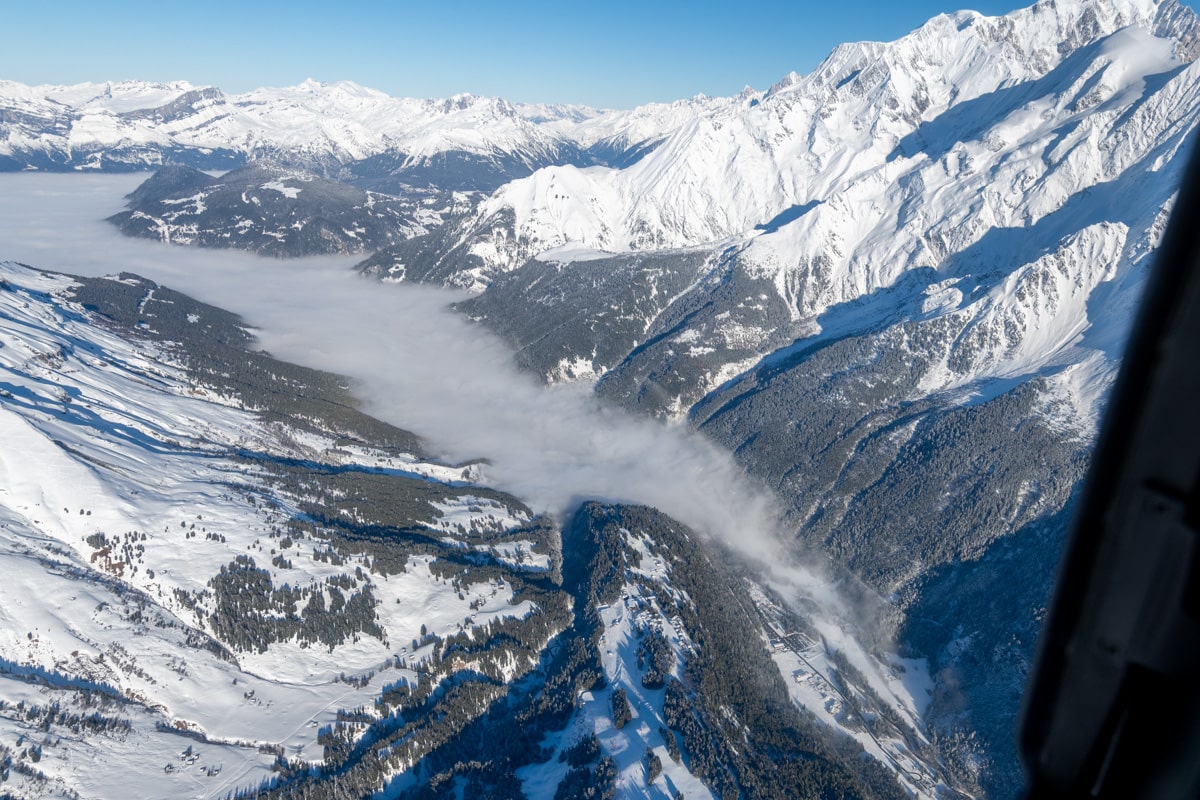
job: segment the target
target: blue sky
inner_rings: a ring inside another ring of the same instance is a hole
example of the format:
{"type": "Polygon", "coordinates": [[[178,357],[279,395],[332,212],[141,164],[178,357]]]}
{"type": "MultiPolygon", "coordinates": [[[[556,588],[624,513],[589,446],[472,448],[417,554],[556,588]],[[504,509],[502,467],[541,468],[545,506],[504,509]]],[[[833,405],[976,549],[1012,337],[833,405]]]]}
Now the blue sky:
{"type": "Polygon", "coordinates": [[[772,0],[668,2],[616,0],[600,3],[534,0],[491,2],[456,0],[423,3],[346,0],[340,3],[166,0],[106,3],[65,0],[47,4],[10,3],[3,13],[4,43],[0,51],[0,78],[34,84],[133,79],[184,80],[237,93],[261,86],[290,86],[310,77],[323,81],[350,80],[400,96],[440,97],[465,91],[529,102],[576,102],[602,107],[629,107],[649,101],[668,101],[703,93],[716,96],[735,94],[746,84],[762,90],[792,70],[808,73],[838,42],[897,39],[935,14],[966,7],[996,15],[1029,4],[1033,0],[822,0],[772,0]]]}

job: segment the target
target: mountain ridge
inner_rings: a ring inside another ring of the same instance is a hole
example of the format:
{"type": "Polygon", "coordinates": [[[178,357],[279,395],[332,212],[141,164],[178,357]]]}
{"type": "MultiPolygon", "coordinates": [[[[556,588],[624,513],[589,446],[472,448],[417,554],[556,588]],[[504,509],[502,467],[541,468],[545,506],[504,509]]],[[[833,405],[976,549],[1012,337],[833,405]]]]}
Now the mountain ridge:
{"type": "Polygon", "coordinates": [[[987,795],[1011,796],[1021,788],[1011,730],[1053,575],[1050,554],[1058,550],[1151,257],[1158,245],[1200,123],[1197,16],[1179,3],[1044,3],[996,19],[967,14],[940,17],[895,44],[843,45],[817,71],[700,116],[627,169],[551,167],[502,187],[468,216],[429,237],[377,254],[362,266],[385,280],[430,280],[469,289],[477,296],[458,306],[512,342],[520,362],[550,382],[581,381],[626,408],[686,422],[724,446],[781,497],[797,549],[845,568],[893,602],[897,635],[928,657],[945,699],[930,710],[933,727],[963,725],[977,732],[992,763],[981,778],[987,795]],[[1006,604],[996,601],[998,573],[1016,563],[1046,565],[1013,580],[1006,604]],[[615,275],[628,275],[619,288],[596,291],[615,275]],[[957,611],[934,605],[954,596],[957,611]]]}
{"type": "MultiPolygon", "coordinates": [[[[455,204],[419,234],[376,251],[359,269],[384,281],[442,284],[469,290],[456,308],[509,341],[519,364],[549,384],[577,382],[623,408],[690,426],[722,446],[780,498],[791,547],[884,599],[884,630],[931,666],[930,704],[920,713],[957,790],[1011,797],[1021,781],[1010,733],[1066,526],[1135,306],[1200,125],[1200,22],[1176,0],[1046,0],[1001,18],[966,12],[939,16],[897,42],[840,45],[810,75],[788,75],[768,90],[605,114],[577,108],[539,109],[461,96],[419,107],[433,122],[396,133],[416,151],[367,154],[372,141],[348,123],[307,149],[288,151],[286,138],[211,153],[214,160],[285,155],[319,174],[420,199],[455,187],[455,204]],[[481,122],[487,133],[459,134],[481,122]]],[[[237,105],[223,95],[170,87],[113,87],[121,124],[235,128],[215,109],[237,105]]],[[[266,119],[285,119],[275,101],[313,96],[326,109],[368,107],[379,98],[360,87],[304,84],[245,101],[266,119]]],[[[116,168],[151,161],[178,145],[164,138],[145,151],[114,152],[116,168]]],[[[85,148],[40,156],[65,169],[108,156],[85,148]]],[[[4,118],[6,142],[16,137],[28,109],[4,118]]],[[[66,130],[70,115],[47,99],[46,117],[66,130]]],[[[606,781],[610,765],[591,758],[587,780],[606,781]]],[[[218,231],[238,207],[232,203],[205,226],[218,231]]],[[[795,684],[803,665],[787,661],[795,684]]],[[[798,703],[806,689],[787,686],[798,703]]]]}

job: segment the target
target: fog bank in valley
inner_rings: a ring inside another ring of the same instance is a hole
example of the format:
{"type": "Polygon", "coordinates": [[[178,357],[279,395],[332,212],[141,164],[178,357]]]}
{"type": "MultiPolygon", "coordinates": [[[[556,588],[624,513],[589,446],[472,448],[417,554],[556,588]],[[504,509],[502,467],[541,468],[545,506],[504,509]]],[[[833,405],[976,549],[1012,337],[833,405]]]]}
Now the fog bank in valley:
{"type": "Polygon", "coordinates": [[[280,358],[350,376],[371,414],[423,436],[433,451],[451,462],[486,457],[488,481],[521,497],[539,510],[560,514],[586,498],[649,504],[767,563],[777,561],[773,505],[766,494],[751,484],[727,453],[688,429],[636,417],[602,404],[581,386],[547,388],[514,367],[508,346],[446,307],[461,295],[430,287],[385,284],[358,276],[351,268],[358,257],[331,257],[283,261],[232,251],[207,250],[125,238],[103,219],[123,207],[123,195],[137,186],[145,175],[62,175],[0,174],[0,260],[17,260],[36,267],[92,276],[131,271],[239,314],[254,327],[263,348],[280,358]]]}

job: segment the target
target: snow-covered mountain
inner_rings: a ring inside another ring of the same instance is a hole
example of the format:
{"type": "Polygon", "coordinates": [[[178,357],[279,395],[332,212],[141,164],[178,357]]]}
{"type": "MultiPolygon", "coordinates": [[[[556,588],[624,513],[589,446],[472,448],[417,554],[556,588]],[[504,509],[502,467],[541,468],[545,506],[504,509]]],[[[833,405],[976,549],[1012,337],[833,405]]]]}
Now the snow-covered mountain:
{"type": "Polygon", "coordinates": [[[638,161],[623,168],[553,166],[503,186],[463,220],[376,254],[363,268],[388,280],[437,280],[477,294],[458,307],[509,339],[520,362],[548,381],[593,381],[599,394],[648,413],[687,421],[725,446],[785,499],[798,546],[822,553],[895,602],[897,635],[932,659],[948,680],[930,718],[980,731],[993,764],[985,783],[1000,797],[1015,792],[1011,727],[1065,523],[1149,262],[1160,240],[1200,119],[1196,14],[1172,0],[1057,0],[993,18],[967,12],[938,17],[897,42],[842,45],[812,73],[706,107],[638,161]],[[1015,577],[1012,563],[1046,565],[1015,577]]]}
{"type": "MultiPolygon", "coordinates": [[[[0,733],[5,782],[20,796],[114,796],[137,784],[143,796],[218,795],[269,780],[277,756],[320,758],[325,732],[342,710],[376,701],[385,686],[415,685],[439,639],[469,629],[508,628],[553,609],[520,587],[551,569],[550,529],[517,500],[470,483],[475,470],[423,460],[416,438],[351,410],[345,388],[329,377],[244,351],[248,337],[232,316],[135,277],[77,281],[7,264],[0,285],[0,420],[5,444],[0,461],[0,531],[4,564],[0,733]],[[424,531],[365,551],[354,530],[380,519],[363,499],[364,482],[391,486],[387,525],[424,531]],[[462,549],[438,540],[456,538],[494,564],[494,580],[447,589],[438,556],[462,549]],[[265,389],[278,380],[293,386],[295,395],[265,389]],[[337,499],[322,506],[321,476],[337,499]]],[[[531,666],[517,650],[507,653],[501,672],[520,673],[531,666]]],[[[553,634],[538,623],[534,652],[553,634]]]]}
{"type": "MultiPolygon", "coordinates": [[[[897,42],[843,44],[809,75],[789,75],[767,91],[611,112],[572,107],[528,107],[487,99],[399,100],[346,84],[311,85],[232,96],[183,84],[43,87],[0,84],[0,158],[8,169],[128,169],[174,160],[217,169],[267,157],[357,185],[401,193],[412,209],[446,189],[464,192],[431,212],[360,266],[388,282],[434,282],[471,291],[458,308],[511,342],[518,362],[550,383],[577,381],[629,409],[691,425],[726,447],[781,498],[796,551],[814,554],[889,603],[887,631],[909,652],[929,659],[936,679],[911,728],[872,752],[904,779],[912,756],[918,792],[936,784],[1011,797],[1017,775],[1011,729],[1066,523],[1147,267],[1161,237],[1200,119],[1200,22],[1176,0],[1044,0],[999,18],[968,12],[939,16],[897,42]]],[[[803,656],[817,637],[775,651],[794,703],[841,702],[816,678],[831,662],[803,656]]],[[[200,236],[231,230],[247,199],[181,220],[200,236]]],[[[643,513],[590,507],[578,523],[586,541],[616,515],[663,529],[643,513]]],[[[654,554],[633,523],[616,527],[626,548],[643,552],[638,581],[650,582],[654,554]]],[[[613,769],[581,741],[575,766],[601,782],[613,769]]],[[[630,617],[592,601],[606,634],[628,636],[630,617]]],[[[564,765],[555,772],[518,771],[524,786],[547,786],[569,774],[564,765]]],[[[638,631],[672,619],[660,594],[638,631]]],[[[629,664],[602,658],[609,681],[629,664]]],[[[768,619],[773,600],[746,600],[768,619]]],[[[181,206],[197,193],[189,189],[166,199],[181,206]]],[[[650,734],[635,747],[670,747],[650,734]]],[[[783,643],[792,624],[767,628],[783,643]]]]}
{"type": "Polygon", "coordinates": [[[584,502],[563,530],[513,497],[485,485],[487,467],[429,460],[416,437],[361,414],[340,378],[282,362],[258,351],[238,317],[131,274],[85,279],[0,264],[0,508],[0,787],[18,797],[362,797],[384,790],[396,797],[423,797],[430,787],[461,785],[471,796],[591,797],[685,791],[689,797],[785,795],[799,785],[870,797],[907,797],[897,780],[928,797],[956,783],[919,718],[926,697],[901,658],[882,665],[830,621],[791,610],[763,588],[753,590],[687,528],[650,508],[584,502]]]}
{"type": "Polygon", "coordinates": [[[310,80],[294,87],[262,89],[231,96],[214,87],[136,82],[31,87],[10,81],[0,81],[0,170],[143,170],[174,162],[202,169],[225,169],[263,158],[346,179],[362,186],[396,192],[400,187],[489,190],[550,163],[588,163],[621,158],[655,138],[681,121],[679,104],[633,112],[628,125],[606,122],[610,116],[586,107],[512,104],[502,99],[460,95],[444,99],[397,98],[347,82],[323,84],[310,80]]]}
{"type": "MultiPolygon", "coordinates": [[[[759,248],[785,249],[755,256],[762,266],[780,261],[778,272],[819,251],[799,249],[789,240],[834,241],[845,262],[870,259],[876,267],[845,266],[860,275],[825,302],[836,302],[890,283],[917,260],[934,265],[990,228],[1030,225],[1087,185],[1108,180],[1131,166],[1129,159],[1152,148],[1152,139],[1186,120],[1196,44],[1195,14],[1173,1],[1141,0],[1116,5],[1096,2],[1041,3],[1003,17],[989,18],[970,12],[940,16],[898,42],[841,45],[809,76],[790,75],[768,91],[688,106],[676,129],[651,154],[625,169],[561,165],[510,183],[486,201],[462,231],[487,269],[510,270],[536,254],[569,243],[611,252],[703,246],[787,227],[791,237],[764,236],[759,248]],[[941,196],[983,195],[952,218],[937,204],[926,212],[923,229],[895,217],[895,208],[936,188],[941,196]],[[915,252],[912,238],[946,236],[945,244],[915,252]],[[974,222],[953,239],[934,224],[959,229],[968,212],[974,222]]],[[[602,121],[629,123],[641,141],[659,138],[636,125],[638,111],[602,121]]],[[[811,316],[818,302],[788,296],[797,314],[811,316]]]]}

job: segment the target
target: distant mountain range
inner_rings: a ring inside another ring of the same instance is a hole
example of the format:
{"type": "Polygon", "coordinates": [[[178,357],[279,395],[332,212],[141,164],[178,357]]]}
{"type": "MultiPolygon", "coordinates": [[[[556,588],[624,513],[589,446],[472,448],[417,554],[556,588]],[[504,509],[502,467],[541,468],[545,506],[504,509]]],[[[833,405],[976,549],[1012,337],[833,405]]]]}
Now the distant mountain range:
{"type": "Polygon", "coordinates": [[[517,362],[549,383],[586,382],[601,396],[636,412],[689,424],[724,446],[782,499],[794,545],[890,603],[887,630],[908,654],[927,658],[937,686],[922,722],[937,745],[945,785],[969,793],[1012,797],[1018,781],[1012,727],[1069,514],[1151,257],[1158,245],[1200,121],[1200,25],[1194,12],[1173,0],[1045,0],[999,18],[964,12],[936,17],[898,42],[843,44],[809,75],[790,75],[766,91],[609,113],[581,107],[530,107],[470,96],[438,101],[400,100],[348,84],[302,86],[230,96],[180,83],[30,87],[0,82],[0,169],[131,170],[170,164],[230,172],[217,179],[173,166],[146,183],[116,220],[127,233],[183,243],[240,247],[266,253],[369,252],[359,269],[385,282],[443,283],[472,293],[456,307],[511,342],[517,362]]]}
{"type": "Polygon", "coordinates": [[[450,190],[487,191],[550,164],[620,163],[631,159],[692,116],[695,110],[718,102],[702,98],[623,112],[600,112],[584,106],[528,105],[464,94],[440,101],[397,98],[347,82],[323,84],[312,81],[284,89],[262,89],[240,95],[227,95],[213,87],[195,87],[185,82],[162,84],[137,82],[32,87],[0,80],[0,170],[145,170],[172,163],[208,170],[224,170],[263,158],[383,191],[437,187],[450,190]]]}

